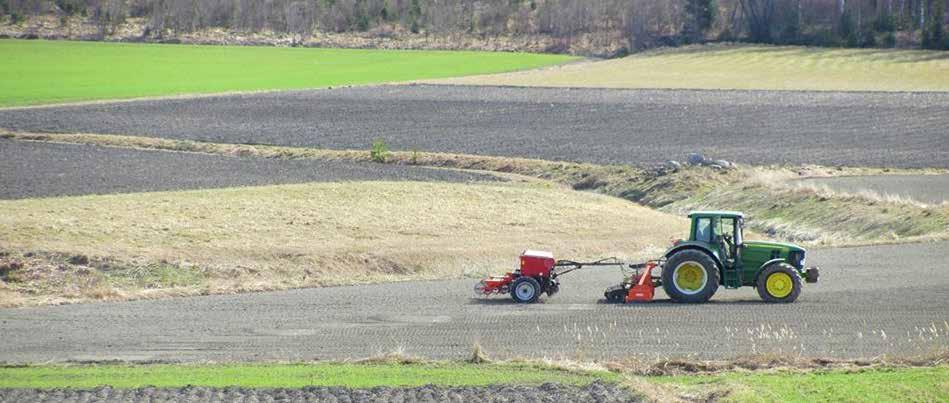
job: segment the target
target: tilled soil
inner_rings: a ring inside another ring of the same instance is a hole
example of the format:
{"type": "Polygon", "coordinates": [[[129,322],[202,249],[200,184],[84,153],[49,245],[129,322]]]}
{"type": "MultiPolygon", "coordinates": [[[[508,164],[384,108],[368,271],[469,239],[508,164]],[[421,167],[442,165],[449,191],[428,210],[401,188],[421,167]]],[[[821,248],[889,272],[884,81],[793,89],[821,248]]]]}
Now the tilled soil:
{"type": "Polygon", "coordinates": [[[949,175],[884,175],[880,176],[855,176],[807,179],[799,181],[803,184],[825,185],[831,189],[837,191],[853,193],[864,191],[870,191],[882,195],[894,195],[911,199],[925,203],[940,204],[949,199],[949,175]]]}
{"type": "Polygon", "coordinates": [[[0,128],[42,132],[82,132],[135,135],[231,143],[249,143],[368,150],[373,138],[384,138],[393,149],[466,153],[594,162],[649,165],[671,159],[683,160],[689,152],[704,152],[707,156],[754,164],[781,163],[892,167],[949,167],[949,114],[949,93],[850,93],[814,92],[572,89],[406,85],[205,97],[9,110],[0,110],[0,128]]]}
{"type": "Polygon", "coordinates": [[[308,160],[280,160],[257,158],[242,158],[190,153],[136,150],[83,145],[28,142],[0,139],[0,199],[7,199],[175,190],[315,182],[362,181],[370,180],[395,181],[443,181],[460,182],[496,180],[495,176],[455,171],[379,164],[308,160]]]}
{"type": "Polygon", "coordinates": [[[353,389],[334,387],[309,387],[297,389],[251,389],[234,387],[222,388],[195,387],[175,388],[144,388],[123,390],[104,387],[89,390],[71,389],[38,390],[32,389],[0,389],[0,402],[204,402],[350,402],[354,403],[369,402],[584,402],[606,403],[611,402],[631,402],[642,401],[629,391],[617,385],[597,382],[581,387],[556,384],[545,384],[538,386],[516,386],[452,387],[426,386],[411,388],[380,387],[368,389],[353,389]]]}
{"type": "MultiPolygon", "coordinates": [[[[524,357],[581,359],[668,358],[726,359],[760,352],[785,356],[856,358],[926,354],[949,347],[949,271],[945,270],[947,242],[817,250],[808,251],[808,264],[822,266],[820,283],[806,285],[798,302],[791,304],[764,304],[753,289],[719,290],[710,303],[693,305],[671,303],[660,289],[654,303],[621,305],[603,303],[603,289],[621,281],[616,270],[587,269],[565,275],[560,293],[532,305],[516,305],[508,295],[485,300],[471,297],[476,279],[398,283],[161,300],[12,309],[0,309],[0,361],[19,363],[74,360],[281,361],[358,358],[395,351],[436,359],[468,358],[476,342],[494,358],[524,357]]],[[[498,267],[498,271],[511,270],[518,260],[512,255],[511,267],[498,267]]]]}

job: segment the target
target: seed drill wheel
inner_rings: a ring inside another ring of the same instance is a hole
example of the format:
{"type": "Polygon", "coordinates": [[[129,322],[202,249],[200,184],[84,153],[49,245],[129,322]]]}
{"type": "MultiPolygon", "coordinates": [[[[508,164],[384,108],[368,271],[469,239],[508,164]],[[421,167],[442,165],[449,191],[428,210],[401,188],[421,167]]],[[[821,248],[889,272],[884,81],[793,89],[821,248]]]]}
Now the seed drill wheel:
{"type": "Polygon", "coordinates": [[[511,288],[511,295],[513,300],[518,303],[533,303],[537,301],[541,293],[541,285],[533,278],[524,276],[526,277],[521,277],[514,281],[511,288]]]}
{"type": "Polygon", "coordinates": [[[684,250],[677,252],[668,259],[662,269],[662,282],[665,292],[676,302],[696,303],[708,301],[716,292],[719,285],[719,273],[716,263],[709,255],[697,250],[684,250]]]}
{"type": "Polygon", "coordinates": [[[800,294],[802,287],[802,282],[798,273],[791,266],[786,263],[777,263],[769,266],[760,272],[757,282],[757,290],[761,298],[766,302],[779,303],[789,303],[795,301],[800,294]]]}
{"type": "Polygon", "coordinates": [[[484,289],[486,286],[486,282],[483,280],[478,283],[474,285],[473,289],[475,297],[484,297],[487,295],[484,293],[484,289]]]}

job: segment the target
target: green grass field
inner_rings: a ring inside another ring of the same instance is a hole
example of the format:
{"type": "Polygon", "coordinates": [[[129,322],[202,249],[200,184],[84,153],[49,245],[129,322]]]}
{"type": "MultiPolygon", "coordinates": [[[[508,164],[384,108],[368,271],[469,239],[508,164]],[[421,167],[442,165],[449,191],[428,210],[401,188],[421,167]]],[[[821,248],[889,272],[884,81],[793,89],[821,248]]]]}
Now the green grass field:
{"type": "Polygon", "coordinates": [[[11,106],[93,100],[241,91],[313,88],[394,82],[521,70],[570,61],[568,56],[515,53],[426,51],[362,50],[137,44],[49,41],[0,40],[0,106],[11,106]]]}
{"type": "Polygon", "coordinates": [[[943,51],[893,49],[853,49],[713,44],[709,45],[653,50],[623,58],[597,62],[578,63],[533,71],[452,79],[446,81],[463,84],[574,87],[779,90],[846,91],[949,91],[949,52],[943,51]]]}
{"type": "Polygon", "coordinates": [[[360,364],[350,363],[189,365],[123,365],[119,364],[58,366],[0,367],[0,388],[90,388],[107,385],[117,388],[205,386],[209,387],[292,388],[311,386],[337,386],[355,388],[369,388],[378,386],[411,387],[429,384],[444,386],[479,386],[503,384],[535,385],[550,382],[583,386],[596,380],[628,384],[633,389],[649,396],[665,389],[664,395],[700,396],[718,392],[727,401],[750,402],[764,401],[789,402],[841,401],[946,401],[949,397],[949,367],[901,368],[866,369],[857,371],[782,372],[730,372],[712,375],[659,376],[628,378],[622,374],[604,371],[565,370],[538,364],[469,364],[453,362],[408,364],[390,363],[360,364]]]}
{"type": "Polygon", "coordinates": [[[187,385],[217,387],[236,386],[265,388],[319,386],[342,386],[356,388],[367,388],[379,386],[419,386],[428,384],[456,386],[478,386],[513,383],[531,385],[553,382],[577,385],[588,384],[594,380],[619,381],[620,375],[604,371],[586,372],[561,370],[555,368],[524,364],[476,365],[456,363],[408,364],[370,364],[317,363],[311,364],[159,365],[100,365],[76,366],[0,367],[0,388],[55,388],[59,387],[90,388],[102,385],[110,385],[117,388],[133,388],[145,386],[168,387],[182,387],[187,385]]]}
{"type": "Polygon", "coordinates": [[[796,373],[728,373],[717,375],[662,377],[652,378],[655,382],[674,385],[699,391],[715,388],[722,388],[731,391],[725,400],[743,402],[809,402],[822,401],[845,402],[897,402],[901,401],[922,402],[949,401],[949,367],[864,370],[855,372],[839,371],[796,373]]]}

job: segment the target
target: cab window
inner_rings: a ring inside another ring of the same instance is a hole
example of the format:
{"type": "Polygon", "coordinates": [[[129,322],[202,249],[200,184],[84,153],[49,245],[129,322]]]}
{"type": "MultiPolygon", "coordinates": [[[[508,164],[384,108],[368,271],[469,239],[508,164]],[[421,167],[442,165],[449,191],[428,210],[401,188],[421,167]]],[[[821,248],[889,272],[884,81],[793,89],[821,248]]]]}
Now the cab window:
{"type": "Polygon", "coordinates": [[[718,225],[716,231],[716,235],[724,236],[728,236],[734,241],[735,237],[734,236],[735,222],[735,218],[722,218],[718,220],[718,225]]]}
{"type": "Polygon", "coordinates": [[[694,239],[697,241],[711,242],[712,231],[711,218],[699,218],[696,222],[696,226],[695,230],[694,239]]]}

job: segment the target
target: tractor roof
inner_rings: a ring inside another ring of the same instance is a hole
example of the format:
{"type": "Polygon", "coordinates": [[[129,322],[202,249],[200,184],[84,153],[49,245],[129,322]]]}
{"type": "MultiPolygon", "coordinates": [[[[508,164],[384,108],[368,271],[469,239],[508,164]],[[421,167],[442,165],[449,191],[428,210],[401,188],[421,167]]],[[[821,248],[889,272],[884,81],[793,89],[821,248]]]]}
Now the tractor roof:
{"type": "Polygon", "coordinates": [[[718,217],[737,218],[735,217],[743,218],[744,216],[742,212],[732,211],[691,211],[688,216],[689,218],[698,217],[718,217]]]}

